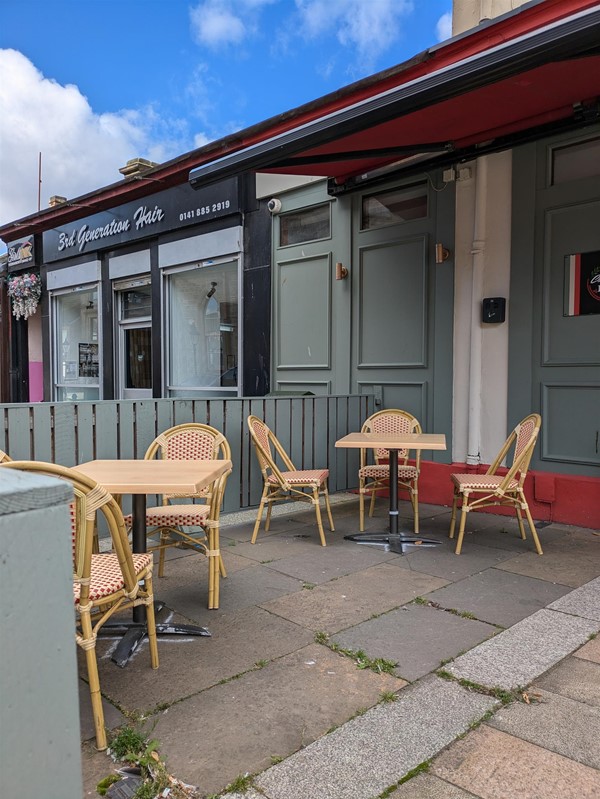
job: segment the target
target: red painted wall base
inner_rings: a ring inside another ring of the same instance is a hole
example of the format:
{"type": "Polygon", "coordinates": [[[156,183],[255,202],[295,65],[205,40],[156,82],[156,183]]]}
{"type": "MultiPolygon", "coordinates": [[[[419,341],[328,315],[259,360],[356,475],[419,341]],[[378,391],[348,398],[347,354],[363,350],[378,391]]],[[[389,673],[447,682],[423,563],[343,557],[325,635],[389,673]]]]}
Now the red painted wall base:
{"type": "MultiPolygon", "coordinates": [[[[542,521],[548,521],[596,529],[600,529],[600,478],[587,477],[544,472],[530,471],[526,477],[525,492],[533,518],[542,521]]],[[[419,501],[426,503],[452,506],[452,484],[450,478],[450,473],[485,473],[487,466],[482,466],[475,468],[459,463],[449,465],[422,461],[419,482],[419,501]]],[[[487,512],[505,515],[514,515],[511,509],[500,507],[490,507],[487,512]]]]}

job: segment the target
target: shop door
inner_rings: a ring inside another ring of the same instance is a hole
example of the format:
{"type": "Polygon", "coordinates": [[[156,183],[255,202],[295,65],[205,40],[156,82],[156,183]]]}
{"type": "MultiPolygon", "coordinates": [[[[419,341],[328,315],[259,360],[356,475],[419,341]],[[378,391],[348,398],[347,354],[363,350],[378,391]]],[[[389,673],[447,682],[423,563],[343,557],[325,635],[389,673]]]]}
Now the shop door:
{"type": "Polygon", "coordinates": [[[151,372],[152,356],[152,333],[150,324],[123,326],[121,330],[122,344],[122,356],[120,360],[120,384],[122,388],[120,399],[140,399],[152,396],[152,376],[151,372]]]}
{"type": "Polygon", "coordinates": [[[120,399],[139,399],[152,397],[152,337],[151,314],[151,290],[149,277],[114,285],[117,314],[117,364],[116,375],[117,379],[116,396],[120,399]]]}
{"type": "Polygon", "coordinates": [[[281,196],[282,212],[273,219],[274,234],[272,340],[272,366],[271,391],[309,393],[317,395],[346,394],[350,391],[350,324],[351,278],[336,280],[336,271],[341,277],[341,268],[336,270],[337,262],[348,270],[350,265],[350,251],[351,202],[350,198],[333,199],[327,195],[326,183],[322,182],[281,196]]]}
{"type": "MultiPolygon", "coordinates": [[[[511,417],[517,421],[533,409],[542,415],[541,443],[534,451],[532,466],[541,470],[556,469],[564,473],[596,475],[600,461],[600,228],[600,132],[597,127],[593,133],[543,142],[515,153],[515,170],[526,159],[527,164],[537,164],[536,181],[535,224],[530,222],[529,229],[535,233],[534,274],[524,289],[515,281],[524,280],[516,267],[522,265],[515,260],[511,296],[522,297],[521,303],[513,302],[511,381],[511,417]],[[523,362],[527,332],[530,328],[532,332],[532,348],[527,363],[523,362]],[[529,373],[531,381],[522,379],[529,373]]],[[[533,213],[533,204],[530,200],[530,210],[518,205],[514,215],[533,213]]],[[[517,184],[518,196],[528,198],[531,194],[517,184]]],[[[534,177],[526,167],[524,171],[533,184],[534,177]]],[[[517,180],[524,179],[517,171],[517,180]]]]}
{"type": "Polygon", "coordinates": [[[454,183],[438,189],[430,179],[332,198],[327,195],[325,184],[317,184],[282,197],[282,213],[275,219],[273,293],[273,389],[287,391],[310,391],[315,394],[375,393],[379,407],[400,407],[415,414],[426,431],[447,433],[449,451],[438,454],[441,460],[449,458],[452,403],[453,260],[434,263],[437,242],[453,250],[454,210],[454,183]]]}
{"type": "MultiPolygon", "coordinates": [[[[448,437],[451,430],[452,389],[453,269],[454,184],[449,184],[436,191],[433,179],[423,179],[407,183],[385,186],[355,195],[353,204],[352,307],[352,390],[362,393],[375,393],[377,408],[401,408],[415,414],[426,432],[444,432],[448,437]],[[447,259],[436,264],[436,243],[442,244],[450,253],[447,259]]],[[[443,461],[449,453],[441,453],[439,457],[443,461]]]]}

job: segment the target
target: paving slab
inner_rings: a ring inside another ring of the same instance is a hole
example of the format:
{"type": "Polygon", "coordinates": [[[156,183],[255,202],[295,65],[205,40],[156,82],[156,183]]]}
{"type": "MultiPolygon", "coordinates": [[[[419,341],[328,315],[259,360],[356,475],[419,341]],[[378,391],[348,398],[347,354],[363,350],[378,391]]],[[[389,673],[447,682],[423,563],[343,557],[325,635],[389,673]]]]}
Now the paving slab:
{"type": "Polygon", "coordinates": [[[600,578],[596,578],[549,605],[551,609],[598,621],[600,621],[600,578]]]}
{"type": "Polygon", "coordinates": [[[455,683],[430,676],[402,690],[397,701],[378,705],[258,776],[254,783],[272,799],[372,799],[397,782],[408,772],[430,758],[468,728],[470,724],[496,705],[495,699],[464,690],[455,683]]]}
{"type": "Polygon", "coordinates": [[[446,584],[443,579],[406,570],[401,570],[390,563],[383,563],[317,587],[263,603],[262,607],[271,612],[316,631],[335,633],[371,617],[407,603],[417,596],[422,596],[446,584]]]}
{"type": "Polygon", "coordinates": [[[453,676],[491,687],[499,687],[510,690],[527,685],[583,643],[591,633],[596,632],[597,623],[556,612],[543,609],[499,634],[494,638],[483,643],[445,667],[453,676]]]}
{"type": "MultiPolygon", "coordinates": [[[[78,682],[79,702],[80,730],[82,741],[95,740],[95,729],[88,683],[80,679],[78,682]]],[[[120,710],[103,698],[102,702],[105,726],[108,730],[112,730],[120,726],[126,722],[126,718],[120,710]]]]}
{"type": "Polygon", "coordinates": [[[265,795],[254,790],[255,789],[251,789],[246,792],[242,793],[234,792],[236,793],[227,793],[222,795],[222,799],[265,799],[265,795]]]}
{"type": "Polygon", "coordinates": [[[83,799],[98,799],[99,795],[96,790],[96,787],[100,781],[115,773],[115,763],[106,751],[99,752],[90,741],[82,744],[81,751],[83,786],[83,799]]]}
{"type": "Polygon", "coordinates": [[[160,714],[152,734],[161,741],[160,752],[166,758],[170,771],[180,779],[200,787],[202,794],[221,791],[238,776],[247,772],[254,773],[270,766],[275,758],[285,757],[324,735],[331,726],[342,724],[358,711],[376,705],[382,692],[398,690],[406,683],[389,675],[359,670],[352,661],[318,644],[312,644],[263,667],[177,704],[160,714]]]}
{"type": "Polygon", "coordinates": [[[297,557],[306,554],[328,549],[332,546],[332,541],[328,540],[328,546],[324,548],[311,537],[302,537],[298,535],[280,533],[273,535],[268,535],[258,539],[256,543],[252,544],[248,541],[241,541],[234,539],[227,539],[235,545],[221,547],[225,557],[231,552],[258,563],[267,563],[285,558],[297,557]]]}
{"type": "Polygon", "coordinates": [[[577,651],[572,654],[576,657],[594,662],[600,664],[600,637],[596,636],[577,651]]]}
{"type": "Polygon", "coordinates": [[[540,579],[577,588],[597,577],[600,572],[600,537],[594,536],[592,531],[586,532],[570,532],[558,539],[547,544],[542,543],[544,553],[541,557],[534,552],[528,552],[498,564],[498,568],[540,579]]]}
{"type": "Polygon", "coordinates": [[[530,704],[517,702],[499,710],[488,723],[493,727],[594,768],[600,769],[600,707],[592,707],[560,695],[539,689],[534,683],[529,695],[535,694],[535,701],[530,704]]]}
{"type": "MultiPolygon", "coordinates": [[[[207,590],[208,572],[208,566],[207,559],[203,554],[184,549],[172,548],[166,552],[174,553],[171,556],[167,555],[163,577],[158,577],[158,558],[156,552],[154,569],[155,593],[162,595],[163,590],[168,588],[172,582],[178,583],[183,582],[197,584],[207,590]]],[[[220,547],[228,574],[234,573],[242,569],[255,565],[254,561],[246,557],[240,557],[241,553],[237,552],[235,546],[228,547],[226,541],[222,541],[220,547]]]]}
{"type": "Polygon", "coordinates": [[[505,627],[509,627],[571,591],[568,586],[563,586],[497,569],[491,568],[481,573],[475,574],[430,594],[428,599],[445,607],[472,613],[480,620],[505,627]]]}
{"type": "Polygon", "coordinates": [[[600,664],[578,658],[569,658],[559,664],[542,677],[535,684],[542,689],[563,695],[581,703],[600,708],[600,664]]]}
{"type": "Polygon", "coordinates": [[[389,799],[474,799],[474,795],[444,780],[438,778],[429,774],[420,774],[400,786],[389,794],[389,799]]]}
{"type": "MultiPolygon", "coordinates": [[[[216,612],[209,626],[212,636],[208,638],[169,637],[161,636],[158,641],[160,668],[153,671],[149,665],[148,645],[146,641],[124,669],[119,668],[109,660],[109,643],[102,639],[98,643],[101,690],[106,696],[128,710],[147,711],[160,704],[169,703],[204,690],[212,685],[253,668],[255,663],[280,657],[303,647],[314,640],[314,634],[307,629],[258,608],[246,608],[233,613],[216,612]]],[[[176,616],[173,621],[180,621],[181,617],[176,616]]]]}
{"type": "Polygon", "coordinates": [[[561,799],[596,799],[600,794],[600,772],[555,753],[502,732],[483,725],[442,753],[432,764],[431,773],[449,781],[485,799],[561,799]]]}
{"type": "Polygon", "coordinates": [[[383,658],[398,664],[394,673],[411,682],[438,668],[443,660],[456,657],[460,652],[467,650],[496,633],[497,629],[490,625],[464,618],[426,606],[411,604],[359,624],[334,636],[332,640],[345,648],[354,650],[363,649],[370,658],[383,658]]]}
{"type": "MultiPolygon", "coordinates": [[[[220,581],[220,609],[229,612],[263,603],[271,599],[293,593],[302,590],[302,582],[275,570],[250,563],[249,567],[228,572],[228,577],[220,581]]],[[[171,608],[195,621],[206,618],[207,602],[206,581],[197,581],[193,578],[177,580],[177,574],[173,574],[173,580],[167,585],[159,584],[156,591],[157,597],[165,602],[171,608]]]]}
{"type": "Polygon", "coordinates": [[[351,542],[345,541],[342,546],[321,548],[318,552],[313,551],[291,557],[281,558],[270,565],[272,569],[315,585],[319,585],[334,579],[354,573],[379,563],[397,559],[396,553],[387,553],[381,548],[366,546],[358,546],[351,542]]]}
{"type": "Polygon", "coordinates": [[[443,578],[449,582],[455,582],[496,565],[512,557],[511,551],[472,544],[467,552],[457,556],[454,551],[455,544],[449,539],[441,539],[441,546],[411,551],[404,555],[404,559],[412,569],[443,578]]]}

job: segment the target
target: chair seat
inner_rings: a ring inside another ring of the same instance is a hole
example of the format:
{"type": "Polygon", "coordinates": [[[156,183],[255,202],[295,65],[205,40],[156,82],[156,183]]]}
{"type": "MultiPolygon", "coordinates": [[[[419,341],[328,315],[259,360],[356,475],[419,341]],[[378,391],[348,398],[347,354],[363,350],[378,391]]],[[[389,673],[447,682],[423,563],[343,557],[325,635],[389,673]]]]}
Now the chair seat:
{"type": "MultiPolygon", "coordinates": [[[[170,505],[153,507],[146,510],[146,527],[154,527],[168,524],[171,526],[200,526],[205,523],[207,517],[211,508],[207,505],[181,505],[170,505]]],[[[126,525],[131,526],[133,517],[129,514],[124,517],[126,525]]]]}
{"type": "MultiPolygon", "coordinates": [[[[456,487],[461,491],[467,489],[475,490],[479,489],[486,490],[492,490],[498,488],[504,480],[504,476],[492,475],[456,474],[452,474],[451,478],[456,487]]],[[[514,479],[510,481],[508,488],[513,489],[519,486],[518,480],[514,479]]]]}
{"type": "MultiPolygon", "coordinates": [[[[286,471],[281,472],[284,480],[288,483],[292,484],[311,485],[315,485],[319,486],[325,482],[329,475],[329,470],[325,469],[323,470],[308,470],[286,471]]],[[[273,474],[268,477],[268,483],[277,485],[279,481],[273,474]]]]}
{"type": "MultiPolygon", "coordinates": [[[[92,601],[98,600],[124,588],[125,584],[117,556],[111,553],[92,555],[90,588],[89,597],[92,601]]],[[[133,554],[134,571],[138,573],[149,566],[152,562],[152,554],[133,554]]],[[[80,583],[73,582],[73,591],[75,604],[79,604],[80,588],[80,583]]]]}
{"type": "MultiPolygon", "coordinates": [[[[359,478],[385,479],[389,477],[389,464],[381,464],[379,465],[368,465],[359,469],[359,478]]],[[[398,475],[399,479],[410,480],[418,477],[418,471],[416,467],[412,466],[398,466],[398,475]]]]}

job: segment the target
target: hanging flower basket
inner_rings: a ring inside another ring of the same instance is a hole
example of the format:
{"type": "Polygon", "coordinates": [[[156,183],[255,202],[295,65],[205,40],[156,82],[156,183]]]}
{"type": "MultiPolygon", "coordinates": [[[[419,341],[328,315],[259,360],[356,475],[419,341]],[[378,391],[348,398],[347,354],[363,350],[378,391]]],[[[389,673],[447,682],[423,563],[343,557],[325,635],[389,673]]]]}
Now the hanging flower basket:
{"type": "Polygon", "coordinates": [[[26,274],[15,275],[8,278],[8,295],[11,299],[12,303],[12,312],[16,319],[24,318],[25,320],[35,313],[41,296],[41,281],[38,275],[31,273],[24,273],[26,274]]]}

